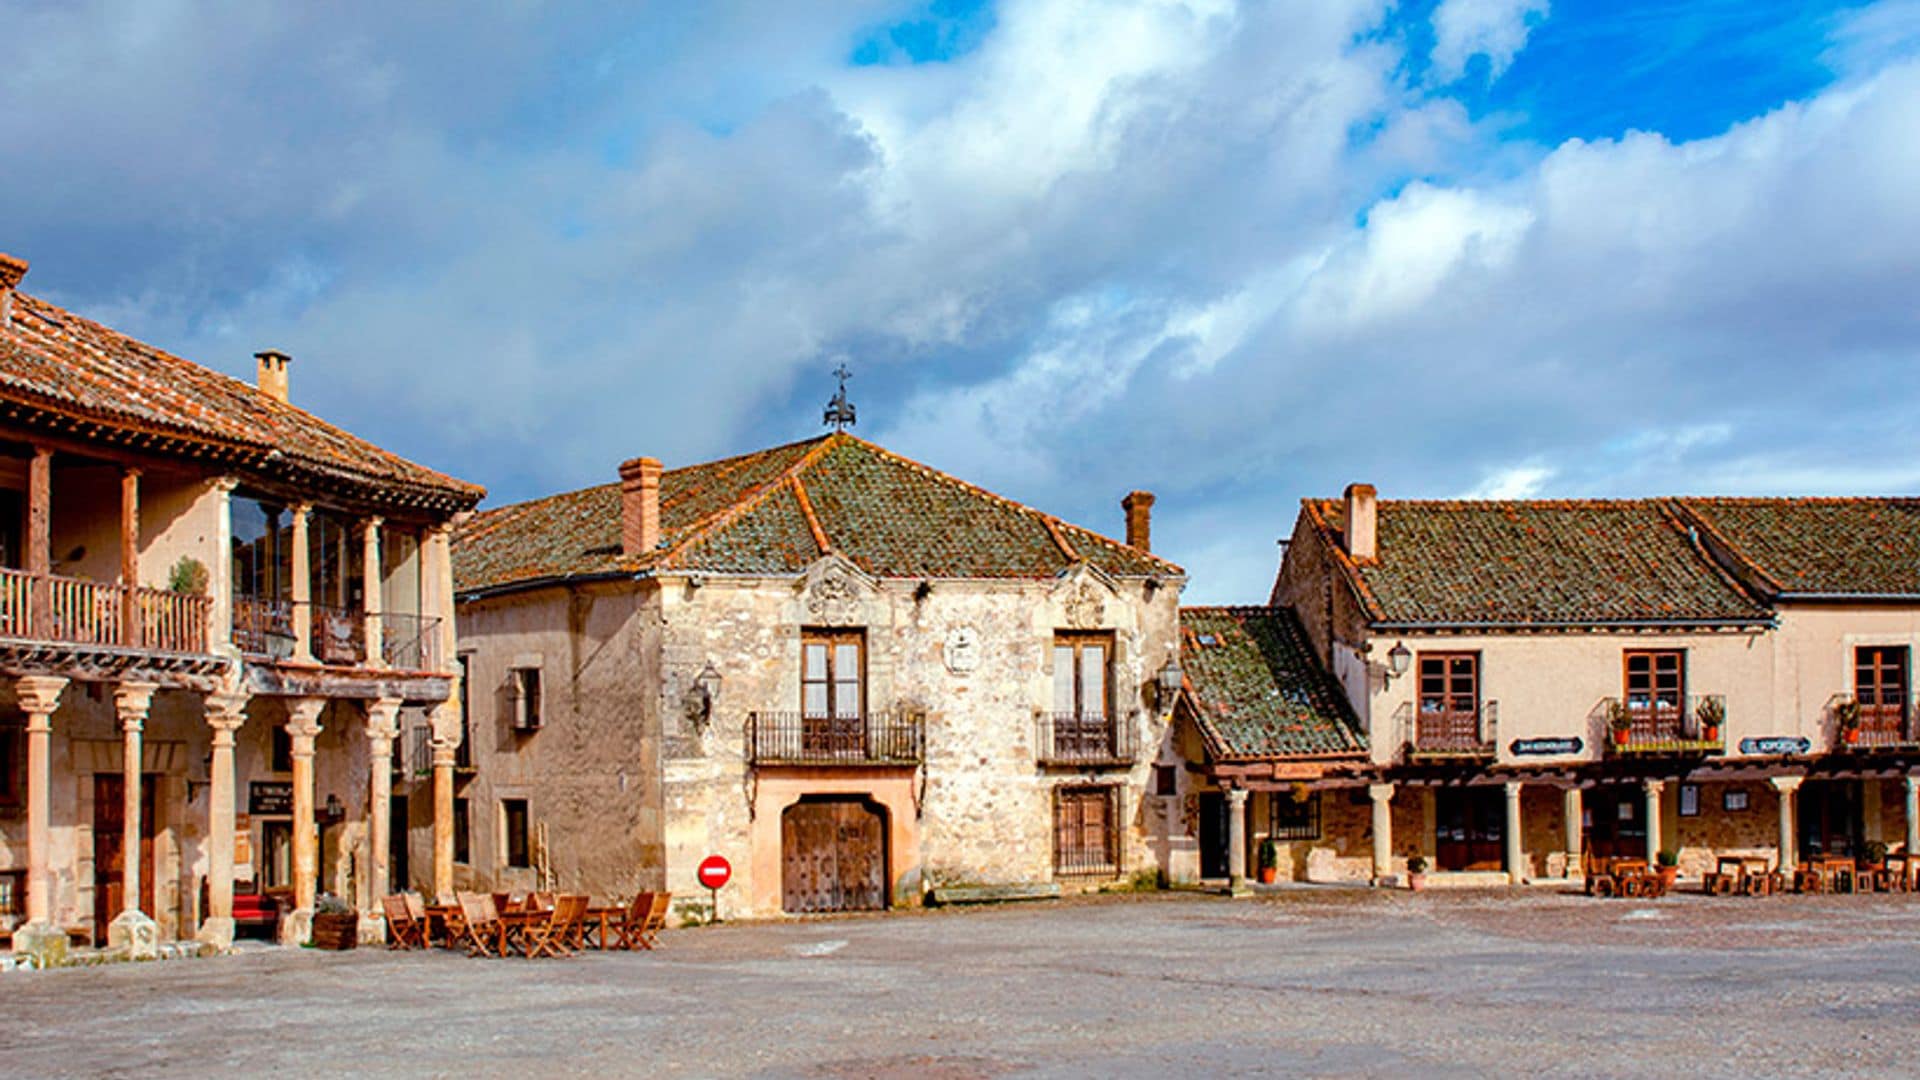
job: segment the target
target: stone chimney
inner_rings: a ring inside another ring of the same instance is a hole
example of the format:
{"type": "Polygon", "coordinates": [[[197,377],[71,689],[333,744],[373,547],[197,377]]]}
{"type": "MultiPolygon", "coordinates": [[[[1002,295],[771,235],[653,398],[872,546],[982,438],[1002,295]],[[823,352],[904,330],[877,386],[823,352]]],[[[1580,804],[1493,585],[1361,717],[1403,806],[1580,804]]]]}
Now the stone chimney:
{"type": "Polygon", "coordinates": [[[289,377],[288,373],[291,357],[277,350],[265,350],[255,354],[257,365],[257,386],[261,392],[281,402],[287,402],[289,397],[289,377]]]}
{"type": "Polygon", "coordinates": [[[1372,485],[1355,483],[1348,486],[1344,494],[1345,545],[1351,558],[1360,563],[1372,563],[1377,561],[1377,491],[1372,485]]]}
{"type": "Polygon", "coordinates": [[[14,291],[28,270],[28,261],[0,252],[0,328],[7,326],[11,320],[14,291]]]}
{"type": "Polygon", "coordinates": [[[658,459],[642,457],[624,462],[620,467],[622,523],[621,541],[623,555],[633,557],[652,552],[658,547],[661,538],[660,515],[660,488],[662,465],[658,459]]]}
{"type": "Polygon", "coordinates": [[[1150,531],[1151,509],[1155,501],[1155,495],[1145,491],[1133,491],[1124,497],[1121,504],[1125,513],[1126,523],[1126,544],[1142,551],[1150,551],[1150,531]]]}

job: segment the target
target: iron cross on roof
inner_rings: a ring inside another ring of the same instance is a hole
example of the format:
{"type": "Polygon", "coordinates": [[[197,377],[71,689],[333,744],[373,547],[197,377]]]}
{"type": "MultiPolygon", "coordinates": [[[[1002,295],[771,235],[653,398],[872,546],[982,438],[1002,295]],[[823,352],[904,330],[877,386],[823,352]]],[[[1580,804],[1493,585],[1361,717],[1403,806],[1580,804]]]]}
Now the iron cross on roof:
{"type": "Polygon", "coordinates": [[[853,376],[843,362],[833,373],[838,377],[838,390],[830,401],[824,413],[823,424],[832,427],[837,431],[842,431],[857,423],[855,406],[847,399],[846,381],[853,376]]]}

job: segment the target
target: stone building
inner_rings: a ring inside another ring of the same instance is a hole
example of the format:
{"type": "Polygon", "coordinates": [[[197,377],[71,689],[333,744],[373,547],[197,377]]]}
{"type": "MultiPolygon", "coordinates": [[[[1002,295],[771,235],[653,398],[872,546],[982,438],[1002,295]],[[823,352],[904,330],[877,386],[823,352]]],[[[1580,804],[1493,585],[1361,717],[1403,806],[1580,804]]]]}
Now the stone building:
{"type": "Polygon", "coordinates": [[[548,885],[612,898],[642,887],[674,890],[682,916],[707,902],[694,869],[710,853],[730,860],[735,880],[720,900],[728,915],[873,908],[915,902],[937,885],[1075,886],[1157,868],[1144,792],[1168,726],[1181,569],[1148,553],[1150,495],[1127,497],[1128,543],[1117,542],[994,495],[843,433],[736,457],[668,471],[646,457],[623,464],[618,482],[483,512],[459,528],[454,556],[474,774],[459,790],[459,884],[502,890],[548,885]]]}
{"type": "MultiPolygon", "coordinates": [[[[432,772],[448,797],[458,724],[452,654],[451,517],[475,505],[483,492],[369,445],[288,403],[288,357],[260,352],[253,387],[151,347],[17,290],[28,265],[0,255],[0,700],[0,921],[16,949],[52,959],[74,938],[151,953],[157,942],[195,936],[222,945],[234,934],[234,889],[277,898],[283,937],[302,939],[319,889],[337,892],[363,912],[363,933],[379,931],[377,898],[392,881],[388,848],[391,757],[401,725],[440,724],[432,772]]],[[[419,799],[413,815],[431,815],[431,800],[419,799]]],[[[451,821],[442,826],[450,872],[451,821]]]]}
{"type": "Polygon", "coordinates": [[[1338,500],[1305,501],[1271,599],[1298,619],[1319,661],[1341,686],[1366,737],[1367,760],[1330,767],[1308,787],[1365,789],[1374,806],[1323,835],[1338,854],[1311,868],[1329,877],[1392,879],[1419,853],[1444,874],[1520,879],[1578,873],[1582,854],[1647,856],[1673,850],[1684,873],[1703,871],[1718,854],[1766,854],[1788,866],[1815,853],[1855,854],[1869,841],[1916,845],[1916,740],[1910,659],[1920,634],[1920,505],[1913,500],[1673,499],[1615,501],[1381,502],[1362,484],[1338,500]],[[1371,860],[1350,857],[1364,836],[1371,860]]]}

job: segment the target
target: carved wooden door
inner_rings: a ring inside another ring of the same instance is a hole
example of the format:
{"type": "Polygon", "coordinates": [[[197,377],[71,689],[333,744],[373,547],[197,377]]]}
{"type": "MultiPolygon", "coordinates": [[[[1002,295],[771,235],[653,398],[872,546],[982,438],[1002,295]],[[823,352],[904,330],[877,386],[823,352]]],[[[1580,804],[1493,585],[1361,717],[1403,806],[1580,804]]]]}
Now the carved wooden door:
{"type": "MultiPolygon", "coordinates": [[[[124,878],[124,778],[118,774],[94,774],[94,926],[97,943],[104,943],[108,925],[125,907],[124,878]]],[[[141,794],[140,909],[150,915],[154,913],[153,895],[154,881],[155,791],[159,776],[149,775],[143,778],[141,794]]]]}
{"type": "Polygon", "coordinates": [[[782,821],[783,859],[783,909],[791,913],[876,910],[886,907],[886,857],[884,823],[880,814],[863,802],[850,799],[799,803],[785,810],[782,821]]]}

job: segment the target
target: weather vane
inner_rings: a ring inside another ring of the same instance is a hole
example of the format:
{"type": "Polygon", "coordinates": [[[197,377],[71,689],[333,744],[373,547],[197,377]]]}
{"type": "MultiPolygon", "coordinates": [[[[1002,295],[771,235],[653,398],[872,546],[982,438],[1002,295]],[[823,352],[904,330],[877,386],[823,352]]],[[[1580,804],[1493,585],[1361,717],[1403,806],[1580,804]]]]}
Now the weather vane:
{"type": "Polygon", "coordinates": [[[846,381],[853,376],[843,362],[833,373],[838,377],[838,390],[828,404],[824,414],[823,424],[832,427],[837,431],[843,431],[857,423],[855,406],[847,399],[846,381]]]}

